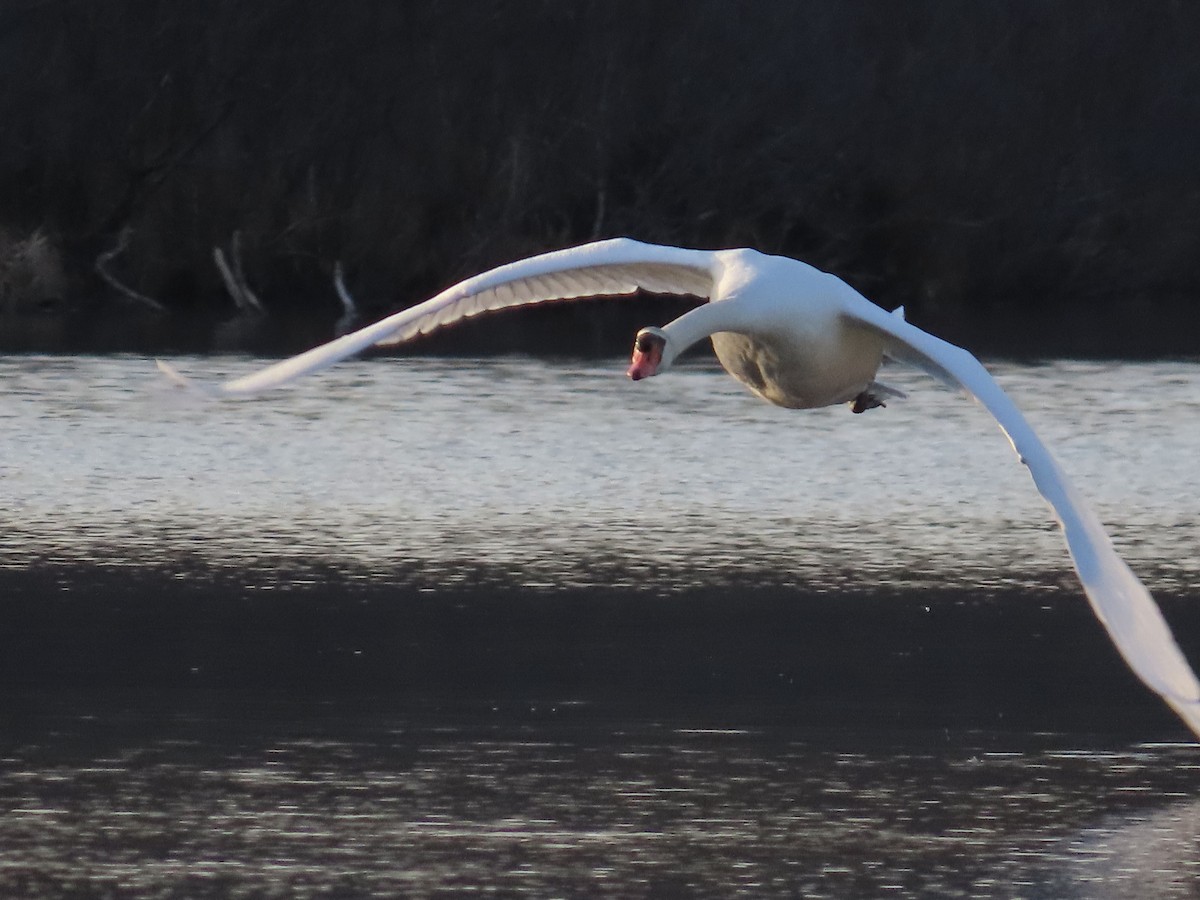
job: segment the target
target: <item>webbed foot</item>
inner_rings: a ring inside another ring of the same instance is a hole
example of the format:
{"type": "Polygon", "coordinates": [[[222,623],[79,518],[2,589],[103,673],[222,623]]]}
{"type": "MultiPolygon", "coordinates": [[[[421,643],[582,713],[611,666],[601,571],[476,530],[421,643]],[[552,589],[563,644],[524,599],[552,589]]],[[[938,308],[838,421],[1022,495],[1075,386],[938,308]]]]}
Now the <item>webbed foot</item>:
{"type": "Polygon", "coordinates": [[[851,403],[852,412],[858,415],[867,410],[878,407],[886,407],[884,397],[892,397],[903,398],[907,395],[899,389],[878,381],[871,381],[867,386],[851,403]]]}
{"type": "Polygon", "coordinates": [[[870,391],[864,391],[857,396],[851,403],[851,411],[855,414],[860,414],[870,409],[878,407],[886,407],[886,403],[876,394],[870,391]]]}

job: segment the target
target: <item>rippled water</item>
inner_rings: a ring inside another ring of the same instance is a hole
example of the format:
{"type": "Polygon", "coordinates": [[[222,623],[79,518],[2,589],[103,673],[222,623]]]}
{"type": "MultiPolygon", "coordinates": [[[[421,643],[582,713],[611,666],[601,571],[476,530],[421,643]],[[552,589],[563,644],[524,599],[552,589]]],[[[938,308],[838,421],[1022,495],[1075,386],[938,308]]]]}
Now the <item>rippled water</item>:
{"type": "MultiPolygon", "coordinates": [[[[360,360],[263,399],[214,403],[167,389],[145,358],[5,357],[0,374],[0,894],[7,896],[426,896],[464,892],[542,896],[775,896],[1193,897],[1200,892],[1200,756],[1157,701],[1127,677],[1089,617],[1053,521],[1002,437],[978,407],[903,369],[888,373],[911,397],[859,417],[840,409],[796,413],[764,406],[703,361],[634,386],[619,364],[511,360],[360,360]]],[[[1163,601],[1186,650],[1195,647],[1200,509],[1193,470],[1200,445],[1200,365],[1059,363],[992,367],[1109,525],[1119,550],[1163,601]]],[[[251,370],[256,360],[180,359],[183,370],[222,378],[251,370]]]]}
{"type": "MultiPolygon", "coordinates": [[[[922,377],[899,367],[888,378],[911,392],[908,399],[859,417],[837,408],[798,413],[761,404],[711,365],[683,366],[669,376],[635,384],[623,379],[620,364],[571,364],[526,359],[352,361],[302,385],[250,401],[214,403],[169,390],[144,358],[0,358],[0,479],[7,502],[0,514],[5,559],[17,562],[66,557],[145,565],[193,553],[217,565],[241,567],[273,559],[319,559],[371,574],[411,565],[450,579],[463,561],[486,561],[533,585],[641,580],[653,570],[658,587],[745,579],[801,580],[833,589],[850,584],[1012,585],[1070,570],[1051,516],[986,412],[922,377]]],[[[1121,364],[1059,363],[993,367],[1107,523],[1121,552],[1153,588],[1191,590],[1200,571],[1200,497],[1193,476],[1200,439],[1200,366],[1188,363],[1121,364]]],[[[195,374],[225,377],[250,371],[255,360],[181,360],[195,374]]]]}
{"type": "Polygon", "coordinates": [[[0,790],[0,886],[6,896],[87,895],[223,897],[250,896],[420,896],[465,891],[543,896],[753,896],[1193,897],[1200,886],[1198,768],[1194,746],[1142,745],[1115,751],[1082,750],[1039,735],[1018,750],[993,741],[928,743],[922,736],[801,733],[695,729],[658,724],[576,730],[543,723],[489,729],[310,709],[297,726],[297,710],[272,707],[231,728],[228,710],[160,710],[153,739],[129,747],[127,722],[65,720],[51,738],[5,746],[0,790]]]}

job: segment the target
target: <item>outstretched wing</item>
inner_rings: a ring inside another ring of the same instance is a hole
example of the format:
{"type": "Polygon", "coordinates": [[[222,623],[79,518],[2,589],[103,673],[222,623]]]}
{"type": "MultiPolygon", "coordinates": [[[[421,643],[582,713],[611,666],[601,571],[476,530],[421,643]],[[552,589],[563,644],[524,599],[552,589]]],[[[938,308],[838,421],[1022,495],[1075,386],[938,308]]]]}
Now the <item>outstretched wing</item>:
{"type": "Polygon", "coordinates": [[[1124,659],[1143,682],[1160,694],[1200,737],[1200,685],[1151,595],[1116,552],[1102,524],[1014,404],[975,357],[963,349],[935,337],[878,308],[855,294],[844,316],[885,336],[885,353],[970,393],[992,414],[1033,477],[1039,491],[1050,504],[1062,528],[1076,570],[1094,610],[1124,659]]]}
{"type": "MultiPolygon", "coordinates": [[[[212,392],[226,396],[251,394],[270,389],[327,367],[370,346],[396,344],[481,312],[562,299],[626,295],[642,290],[655,293],[680,294],[708,298],[714,288],[714,253],[648,244],[624,238],[617,238],[539,255],[498,267],[452,286],[431,299],[327,343],[243,377],[218,385],[212,392]]],[[[188,384],[188,379],[160,360],[157,365],[175,383],[188,384]]]]}

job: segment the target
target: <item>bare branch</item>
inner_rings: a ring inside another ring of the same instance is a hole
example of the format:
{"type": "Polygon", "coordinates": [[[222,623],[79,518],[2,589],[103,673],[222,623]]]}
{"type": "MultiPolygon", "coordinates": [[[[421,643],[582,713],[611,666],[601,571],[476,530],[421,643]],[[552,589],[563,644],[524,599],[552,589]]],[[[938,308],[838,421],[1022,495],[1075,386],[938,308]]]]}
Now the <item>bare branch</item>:
{"type": "Polygon", "coordinates": [[[343,313],[335,324],[335,334],[339,337],[355,329],[360,321],[361,315],[356,303],[345,284],[342,265],[339,259],[334,265],[333,280],[335,290],[343,306],[343,313]]]}
{"type": "Polygon", "coordinates": [[[224,253],[220,247],[214,246],[213,257],[225,287],[241,314],[245,315],[266,316],[266,309],[248,285],[242,264],[240,244],[240,232],[234,231],[231,240],[231,253],[233,264],[232,269],[226,260],[224,253]]]}
{"type": "Polygon", "coordinates": [[[93,266],[96,273],[119,294],[127,299],[147,307],[159,313],[167,312],[166,308],[158,301],[127,286],[118,280],[114,274],[108,269],[108,264],[127,249],[131,231],[130,227],[125,227],[119,233],[116,245],[111,250],[99,253],[93,266]]]}
{"type": "Polygon", "coordinates": [[[234,272],[240,289],[248,304],[263,313],[264,308],[254,292],[250,288],[243,267],[241,249],[240,231],[234,230],[231,240],[231,245],[234,267],[234,272]]]}
{"type": "Polygon", "coordinates": [[[227,292],[234,300],[239,309],[243,308],[236,280],[226,261],[223,250],[217,246],[213,246],[213,256],[214,262],[220,274],[227,292]]]}

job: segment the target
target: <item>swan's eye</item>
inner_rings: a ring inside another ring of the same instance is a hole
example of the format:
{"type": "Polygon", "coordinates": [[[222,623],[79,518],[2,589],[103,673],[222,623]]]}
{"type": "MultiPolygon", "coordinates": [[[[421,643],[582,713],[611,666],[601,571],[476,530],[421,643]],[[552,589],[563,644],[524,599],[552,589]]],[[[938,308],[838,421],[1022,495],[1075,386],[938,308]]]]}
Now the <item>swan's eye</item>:
{"type": "Polygon", "coordinates": [[[641,353],[649,353],[661,340],[650,334],[641,334],[636,337],[635,346],[636,350],[641,353]]]}

